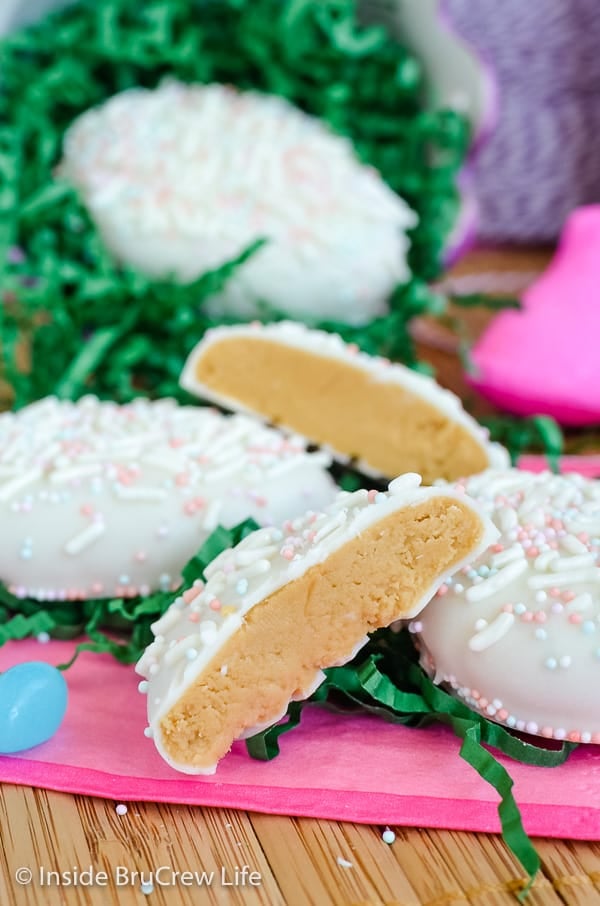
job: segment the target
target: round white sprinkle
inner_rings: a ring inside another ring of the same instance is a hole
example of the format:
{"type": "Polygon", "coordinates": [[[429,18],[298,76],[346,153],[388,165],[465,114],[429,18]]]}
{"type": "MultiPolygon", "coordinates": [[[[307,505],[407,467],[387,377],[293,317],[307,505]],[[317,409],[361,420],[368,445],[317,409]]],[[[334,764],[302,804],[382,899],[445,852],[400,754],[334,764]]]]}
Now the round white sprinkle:
{"type": "Polygon", "coordinates": [[[146,694],[148,690],[149,683],[145,680],[142,680],[138,685],[138,691],[142,694],[146,694]]]}
{"type": "Polygon", "coordinates": [[[389,845],[393,844],[396,838],[395,832],[388,827],[387,826],[382,835],[382,841],[389,845]]]}
{"type": "Polygon", "coordinates": [[[143,882],[140,887],[141,893],[146,896],[150,895],[154,891],[154,886],[152,882],[143,882]]]}
{"type": "Polygon", "coordinates": [[[124,816],[128,811],[128,807],[124,804],[118,804],[115,810],[118,816],[124,816]]]}
{"type": "Polygon", "coordinates": [[[42,644],[47,644],[50,640],[50,636],[48,632],[43,631],[39,633],[37,637],[37,641],[42,644]]]}

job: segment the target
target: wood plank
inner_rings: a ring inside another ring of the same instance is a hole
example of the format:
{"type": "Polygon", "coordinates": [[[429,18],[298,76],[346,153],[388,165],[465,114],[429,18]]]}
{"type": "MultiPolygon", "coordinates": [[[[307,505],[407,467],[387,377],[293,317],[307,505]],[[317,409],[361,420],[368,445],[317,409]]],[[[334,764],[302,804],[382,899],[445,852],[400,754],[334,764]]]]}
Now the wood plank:
{"type": "Polygon", "coordinates": [[[52,906],[64,903],[65,887],[46,886],[47,872],[81,870],[93,866],[95,872],[104,871],[109,876],[106,886],[68,888],[68,902],[84,906],[134,906],[148,902],[140,886],[163,866],[154,884],[151,903],[157,906],[192,906],[200,899],[211,906],[280,906],[284,900],[247,815],[243,812],[149,803],[129,806],[126,816],[117,816],[113,802],[6,785],[0,788],[0,826],[4,845],[0,857],[0,902],[9,906],[52,906]],[[208,875],[201,887],[194,878],[187,887],[173,872],[203,872],[208,875]],[[15,881],[15,873],[21,867],[30,868],[35,876],[33,882],[21,888],[15,881]],[[245,865],[260,875],[260,886],[250,886],[238,869],[245,865]]]}

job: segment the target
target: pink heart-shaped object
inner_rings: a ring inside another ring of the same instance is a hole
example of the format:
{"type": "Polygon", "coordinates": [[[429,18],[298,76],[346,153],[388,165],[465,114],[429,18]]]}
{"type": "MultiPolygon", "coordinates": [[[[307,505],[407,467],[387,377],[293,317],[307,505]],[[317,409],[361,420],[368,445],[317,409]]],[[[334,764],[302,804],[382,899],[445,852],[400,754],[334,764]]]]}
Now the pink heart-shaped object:
{"type": "Polygon", "coordinates": [[[572,214],[565,225],[557,253],[546,271],[524,294],[522,311],[503,311],[492,322],[473,349],[472,357],[477,371],[468,378],[474,388],[498,407],[520,415],[548,415],[565,425],[588,425],[600,422],[600,205],[580,208],[572,214]]]}

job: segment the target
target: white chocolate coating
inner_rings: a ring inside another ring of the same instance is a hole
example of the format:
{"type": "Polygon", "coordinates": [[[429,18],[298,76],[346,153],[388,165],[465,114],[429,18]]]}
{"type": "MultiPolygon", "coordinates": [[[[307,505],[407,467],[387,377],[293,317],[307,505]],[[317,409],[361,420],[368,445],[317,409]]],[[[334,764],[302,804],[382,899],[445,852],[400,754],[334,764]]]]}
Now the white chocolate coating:
{"type": "Polygon", "coordinates": [[[153,91],[134,88],[79,116],[66,135],[60,175],[78,188],[108,247],[118,259],[154,277],[173,276],[186,283],[233,258],[258,237],[270,240],[239,272],[209,308],[215,315],[227,313],[245,317],[257,316],[261,300],[294,317],[322,320],[331,317],[359,325],[385,312],[390,291],[409,278],[406,230],[416,225],[416,216],[374,170],[359,162],[349,141],[279,97],[239,91],[218,84],[189,86],[169,80],[153,91]]]}
{"type": "Polygon", "coordinates": [[[422,664],[437,682],[447,683],[468,705],[493,720],[523,732],[561,740],[600,744],[600,483],[575,475],[536,475],[516,470],[483,472],[462,485],[492,519],[501,532],[500,538],[479,558],[446,582],[410,630],[418,634],[422,664]]]}
{"type": "Polygon", "coordinates": [[[50,601],[144,594],[178,587],[181,569],[218,524],[230,527],[250,516],[264,526],[304,512],[307,506],[326,506],[338,490],[325,468],[331,462],[327,454],[308,454],[303,440],[286,437],[243,416],[227,417],[210,409],[178,406],[172,399],[153,402],[141,399],[124,406],[87,397],[75,403],[48,398],[16,413],[0,414],[0,579],[18,596],[50,601]]]}
{"type": "MultiPolygon", "coordinates": [[[[409,473],[394,479],[386,494],[362,489],[352,493],[340,492],[335,502],[323,512],[309,512],[293,521],[284,523],[282,529],[264,528],[250,535],[234,548],[223,552],[205,570],[206,585],[199,583],[176,600],[159,621],[152,626],[155,638],[136,666],[136,671],[146,679],[139,690],[148,694],[148,736],[152,736],[162,757],[176,769],[196,773],[213,773],[214,769],[202,770],[173,762],[162,743],[160,722],[241,625],[250,609],[285,585],[301,577],[312,567],[325,561],[330,555],[374,524],[398,510],[417,505],[436,497],[458,496],[452,491],[420,487],[420,476],[409,473]]],[[[482,520],[483,536],[477,550],[482,550],[498,535],[490,522],[482,520]]],[[[413,614],[418,613],[438,588],[439,582],[432,586],[414,608],[413,614]]],[[[305,696],[311,695],[322,679],[323,675],[319,670],[305,696]]],[[[282,715],[274,715],[271,724],[282,715]]],[[[220,670],[228,670],[224,663],[220,670]]]]}
{"type": "MultiPolygon", "coordinates": [[[[490,442],[487,430],[465,411],[458,396],[438,384],[433,378],[382,357],[368,355],[352,344],[348,344],[337,334],[310,328],[292,321],[264,324],[256,323],[219,327],[208,330],[188,357],[180,379],[181,386],[189,392],[229,409],[261,417],[261,413],[253,412],[238,401],[218,393],[212,388],[200,383],[196,375],[197,363],[209,347],[228,337],[257,338],[303,350],[314,355],[339,361],[365,372],[374,383],[394,383],[435,407],[447,418],[460,425],[477,440],[486,453],[490,468],[506,468],[509,464],[508,452],[501,445],[490,442]]],[[[356,464],[360,470],[373,477],[381,476],[368,462],[360,461],[356,464]]],[[[339,450],[330,449],[332,456],[344,464],[349,457],[339,450]]]]}

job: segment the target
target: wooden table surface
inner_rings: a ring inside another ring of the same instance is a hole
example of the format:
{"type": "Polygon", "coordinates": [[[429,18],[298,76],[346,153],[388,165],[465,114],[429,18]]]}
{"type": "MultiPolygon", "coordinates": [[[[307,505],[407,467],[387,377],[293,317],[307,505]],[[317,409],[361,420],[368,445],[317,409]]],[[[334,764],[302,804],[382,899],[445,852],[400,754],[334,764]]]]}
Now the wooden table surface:
{"type": "MultiPolygon", "coordinates": [[[[396,841],[390,846],[381,841],[382,828],[337,822],[268,816],[219,809],[157,804],[129,805],[127,815],[117,815],[114,802],[7,785],[0,786],[0,906],[54,906],[58,904],[89,906],[149,904],[175,906],[186,904],[244,904],[339,906],[500,906],[514,902],[523,872],[498,837],[479,834],[395,828],[396,841]],[[207,872],[205,886],[189,886],[191,878],[173,877],[174,872],[207,872]],[[79,873],[78,884],[58,886],[50,872],[70,872],[70,881],[79,873]],[[141,884],[155,871],[153,892],[143,894],[141,884]],[[90,866],[95,874],[95,886],[88,886],[90,866]]],[[[530,906],[560,904],[572,906],[600,906],[600,843],[545,840],[535,841],[543,866],[530,895],[530,906]]],[[[545,250],[474,252],[452,272],[453,287],[462,293],[495,287],[500,293],[515,292],[544,266],[550,254],[545,250]]],[[[438,348],[424,350],[424,355],[436,363],[442,381],[455,389],[464,389],[451,342],[424,329],[420,335],[438,348]]],[[[468,315],[469,327],[476,334],[485,321],[486,315],[468,315]]]]}

